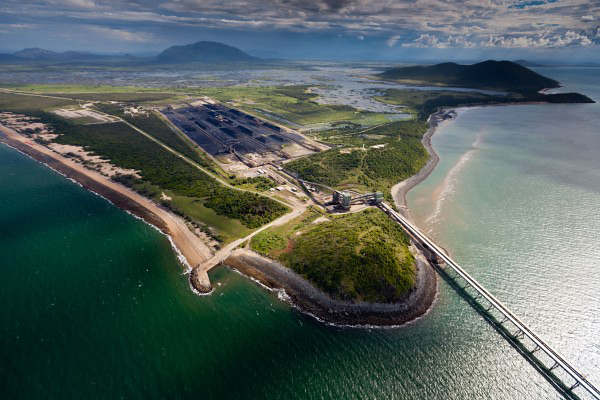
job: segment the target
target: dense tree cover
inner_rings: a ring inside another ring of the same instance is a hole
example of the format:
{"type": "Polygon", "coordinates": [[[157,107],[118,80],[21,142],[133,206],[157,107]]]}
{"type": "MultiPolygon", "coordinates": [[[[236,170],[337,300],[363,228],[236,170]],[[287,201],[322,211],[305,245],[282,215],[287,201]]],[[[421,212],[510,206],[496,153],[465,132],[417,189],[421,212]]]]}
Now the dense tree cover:
{"type": "Polygon", "coordinates": [[[215,165],[203,155],[199,153],[199,147],[181,137],[182,133],[178,133],[157,115],[153,113],[146,115],[133,115],[129,113],[125,113],[120,106],[113,104],[101,103],[96,105],[100,110],[110,114],[118,116],[147,133],[151,135],[166,145],[196,162],[202,166],[216,173],[215,165]]]}
{"type": "Polygon", "coordinates": [[[414,120],[408,120],[398,121],[376,127],[365,132],[371,135],[383,135],[395,137],[406,137],[421,138],[427,129],[427,123],[421,119],[414,120]]]}
{"type": "Polygon", "coordinates": [[[338,149],[333,149],[302,158],[286,164],[286,168],[299,173],[302,178],[309,181],[320,183],[331,186],[336,186],[349,177],[358,168],[362,165],[363,154],[361,150],[355,150],[345,153],[338,149]]]}
{"type": "Polygon", "coordinates": [[[249,228],[256,228],[282,215],[287,211],[287,207],[269,198],[253,193],[227,188],[197,168],[168,151],[123,123],[84,125],[72,125],[50,114],[41,114],[42,121],[51,124],[61,134],[55,142],[82,146],[121,167],[138,170],[143,180],[179,195],[201,199],[204,205],[223,215],[240,220],[249,228]]]}
{"type": "Polygon", "coordinates": [[[345,147],[332,149],[302,158],[286,164],[286,168],[296,172],[304,179],[334,187],[351,186],[361,187],[370,190],[383,190],[389,198],[389,188],[399,181],[405,179],[418,172],[427,162],[427,153],[420,140],[427,128],[426,122],[418,120],[392,122],[360,133],[355,130],[348,133],[344,136],[337,135],[335,140],[339,142],[345,147]],[[384,147],[372,147],[379,144],[384,147]]]}
{"type": "Polygon", "coordinates": [[[369,209],[362,212],[333,217],[328,221],[312,223],[320,214],[313,212],[282,227],[271,228],[255,236],[251,243],[253,249],[266,254],[278,260],[333,297],[344,300],[361,300],[373,302],[390,302],[397,301],[414,286],[415,278],[414,259],[407,247],[408,240],[402,229],[378,209],[369,209]]]}
{"type": "Polygon", "coordinates": [[[405,138],[388,143],[384,148],[371,149],[365,154],[364,163],[364,172],[367,177],[376,182],[384,182],[388,185],[392,185],[415,174],[427,163],[428,154],[418,138],[405,138]]]}
{"type": "Polygon", "coordinates": [[[276,88],[275,92],[282,95],[305,101],[311,100],[319,96],[314,93],[309,92],[308,89],[309,87],[306,85],[288,85],[286,86],[281,86],[276,88]]]}

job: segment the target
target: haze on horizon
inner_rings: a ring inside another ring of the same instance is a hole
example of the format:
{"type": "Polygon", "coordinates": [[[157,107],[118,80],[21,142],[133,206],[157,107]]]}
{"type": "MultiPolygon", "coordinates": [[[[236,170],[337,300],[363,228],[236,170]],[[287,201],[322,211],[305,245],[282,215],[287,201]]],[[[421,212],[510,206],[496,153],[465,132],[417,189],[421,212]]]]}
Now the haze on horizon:
{"type": "Polygon", "coordinates": [[[217,41],[238,47],[257,56],[291,58],[357,60],[465,60],[491,58],[542,60],[568,59],[573,62],[600,62],[600,2],[581,0],[465,0],[445,2],[440,0],[230,0],[118,0],[114,1],[68,0],[30,1],[2,0],[0,11],[0,51],[15,51],[25,47],[40,47],[56,51],[74,50],[104,53],[156,54],[168,46],[206,40],[217,41]]]}

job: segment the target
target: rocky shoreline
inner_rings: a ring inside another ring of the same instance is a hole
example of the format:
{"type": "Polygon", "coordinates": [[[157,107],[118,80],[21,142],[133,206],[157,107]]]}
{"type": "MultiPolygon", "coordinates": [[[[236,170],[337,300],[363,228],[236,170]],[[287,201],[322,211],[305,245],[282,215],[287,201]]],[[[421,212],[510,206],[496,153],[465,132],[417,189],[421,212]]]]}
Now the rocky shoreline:
{"type": "Polygon", "coordinates": [[[324,322],[337,325],[350,326],[385,326],[389,327],[402,325],[414,320],[423,315],[429,310],[435,299],[437,291],[437,276],[434,270],[420,253],[416,252],[416,280],[414,288],[399,301],[394,303],[381,303],[349,302],[333,299],[306,280],[288,268],[251,250],[245,249],[237,249],[228,258],[224,260],[223,264],[255,279],[267,287],[273,289],[283,289],[293,303],[301,312],[311,315],[324,322]]]}

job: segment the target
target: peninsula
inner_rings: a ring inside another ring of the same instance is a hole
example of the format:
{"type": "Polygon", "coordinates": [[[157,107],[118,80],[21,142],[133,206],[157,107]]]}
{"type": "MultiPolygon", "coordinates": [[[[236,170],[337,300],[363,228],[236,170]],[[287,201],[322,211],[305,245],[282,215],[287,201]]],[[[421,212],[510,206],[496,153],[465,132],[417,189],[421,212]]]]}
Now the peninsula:
{"type": "MultiPolygon", "coordinates": [[[[402,208],[404,192],[426,177],[435,166],[436,157],[428,142],[439,122],[453,116],[448,107],[535,102],[590,102],[581,94],[543,94],[542,89],[559,87],[559,83],[514,63],[489,61],[469,66],[448,63],[427,67],[393,68],[377,78],[407,82],[474,87],[485,91],[381,89],[372,99],[403,111],[404,119],[389,119],[389,114],[322,102],[318,91],[325,87],[310,85],[209,87],[194,89],[141,89],[132,87],[61,85],[9,85],[0,92],[0,139],[146,220],[170,236],[186,262],[194,289],[205,294],[212,290],[207,271],[223,262],[275,289],[283,289],[300,309],[326,322],[350,325],[401,325],[427,312],[435,298],[436,276],[421,248],[377,206],[383,200],[402,208]],[[326,127],[312,131],[309,126],[326,127]]],[[[235,48],[208,42],[166,49],[157,60],[185,64],[214,53],[214,63],[229,59],[252,63],[252,58],[235,48]]],[[[30,50],[14,57],[59,57],[30,50]]]]}

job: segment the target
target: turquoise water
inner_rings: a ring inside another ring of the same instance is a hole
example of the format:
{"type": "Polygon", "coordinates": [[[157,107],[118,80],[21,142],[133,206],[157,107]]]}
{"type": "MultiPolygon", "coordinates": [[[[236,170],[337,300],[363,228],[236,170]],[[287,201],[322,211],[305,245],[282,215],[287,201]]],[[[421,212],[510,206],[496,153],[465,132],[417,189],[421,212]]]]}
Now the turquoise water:
{"type": "MultiPolygon", "coordinates": [[[[409,204],[416,222],[449,250],[462,265],[528,323],[538,333],[597,384],[600,380],[600,155],[600,104],[580,105],[538,105],[480,108],[461,112],[456,120],[445,124],[433,138],[433,146],[440,155],[440,165],[426,181],[409,194],[409,204]]],[[[600,102],[600,74],[598,69],[561,68],[539,70],[565,84],[561,91],[580,91],[600,102]]]]}
{"type": "MultiPolygon", "coordinates": [[[[415,398],[544,399],[559,397],[540,375],[442,281],[436,305],[427,316],[402,329],[370,330],[329,327],[302,315],[272,293],[224,267],[212,272],[216,292],[203,298],[192,294],[168,240],[153,228],[17,152],[0,145],[0,391],[4,399],[134,398],[313,398],[350,399],[415,398]]],[[[598,123],[598,107],[576,113],[577,106],[557,106],[544,115],[545,105],[533,113],[509,107],[468,111],[446,127],[433,139],[443,161],[436,173],[409,197],[417,219],[470,271],[564,354],[598,382],[600,352],[598,303],[598,251],[593,235],[599,230],[600,186],[590,166],[599,164],[593,149],[600,146],[590,124],[598,123]],[[462,131],[485,122],[489,126],[447,193],[438,216],[426,221],[435,209],[436,183],[474,143],[478,130],[462,131]],[[518,134],[518,129],[531,129],[550,116],[566,125],[569,135],[553,135],[553,145],[541,130],[518,134]],[[572,182],[578,171],[590,174],[572,182]],[[588,245],[581,239],[591,235],[588,245]]],[[[578,83],[580,71],[563,78],[559,69],[550,76],[578,83]]]]}

